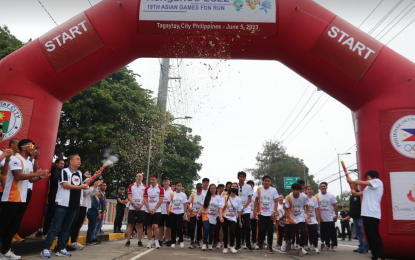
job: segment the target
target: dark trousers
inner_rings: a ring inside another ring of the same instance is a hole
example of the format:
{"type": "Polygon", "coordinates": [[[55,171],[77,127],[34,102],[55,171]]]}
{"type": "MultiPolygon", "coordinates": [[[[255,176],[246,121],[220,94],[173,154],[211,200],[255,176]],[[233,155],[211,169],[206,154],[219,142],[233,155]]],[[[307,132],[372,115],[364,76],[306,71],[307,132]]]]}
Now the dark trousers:
{"type": "Polygon", "coordinates": [[[32,191],[33,190],[29,189],[27,191],[26,203],[29,204],[32,196],[32,191]]]}
{"type": "Polygon", "coordinates": [[[189,233],[190,233],[189,235],[191,239],[191,242],[198,241],[202,240],[202,232],[203,222],[201,216],[198,221],[196,218],[197,217],[191,217],[190,220],[189,233]],[[197,229],[196,240],[195,237],[195,231],[197,225],[197,229]]]}
{"type": "Polygon", "coordinates": [[[266,216],[258,215],[258,232],[259,234],[258,239],[259,241],[257,242],[263,243],[265,240],[265,236],[267,232],[267,238],[268,246],[271,247],[272,247],[273,241],[273,226],[274,224],[271,218],[271,216],[266,216]]]}
{"type": "Polygon", "coordinates": [[[226,218],[224,218],[224,222],[220,225],[222,225],[223,235],[224,248],[227,248],[228,244],[229,243],[232,248],[234,245],[235,238],[235,234],[237,223],[233,221],[231,221],[226,218]],[[229,229],[230,241],[228,241],[228,227],[229,229]]]}
{"type": "Polygon", "coordinates": [[[14,236],[17,232],[20,226],[23,217],[27,208],[28,203],[14,202],[1,202],[1,209],[2,213],[0,217],[0,234],[2,234],[3,241],[2,242],[2,253],[7,253],[10,249],[11,243],[14,236]]]}
{"type": "Polygon", "coordinates": [[[345,239],[346,236],[345,229],[347,230],[347,234],[349,237],[350,240],[352,238],[351,235],[349,222],[345,221],[344,223],[342,220],[341,224],[342,234],[342,239],[345,239]]]}
{"type": "Polygon", "coordinates": [[[217,223],[214,230],[214,242],[215,244],[219,242],[219,237],[221,226],[221,225],[219,217],[217,219],[217,223]]]}
{"type": "Polygon", "coordinates": [[[116,231],[120,231],[122,227],[122,223],[124,216],[125,208],[126,207],[122,208],[117,207],[116,210],[116,214],[114,222],[114,232],[116,231]]]}
{"type": "Polygon", "coordinates": [[[252,238],[252,243],[256,243],[257,235],[257,220],[255,219],[250,219],[251,227],[252,234],[251,232],[252,238]]]}
{"type": "Polygon", "coordinates": [[[307,225],[309,241],[310,241],[310,245],[314,245],[312,246],[316,247],[318,246],[318,229],[317,224],[312,224],[314,225],[307,225]]]}
{"type": "Polygon", "coordinates": [[[55,208],[56,206],[54,202],[50,202],[50,204],[48,206],[47,212],[45,217],[44,219],[43,234],[46,235],[47,235],[48,232],[52,222],[53,218],[55,214],[55,208]]]}
{"type": "Polygon", "coordinates": [[[291,224],[293,225],[293,229],[292,230],[293,234],[291,237],[290,235],[292,244],[296,243],[299,244],[299,238],[300,240],[299,235],[300,237],[299,228],[297,225],[298,224],[291,224]]]}
{"type": "Polygon", "coordinates": [[[87,214],[88,222],[88,226],[86,242],[88,243],[94,240],[96,240],[95,233],[96,224],[97,224],[98,215],[87,214]]]}
{"type": "Polygon", "coordinates": [[[249,240],[250,234],[250,213],[246,213],[242,215],[242,223],[243,225],[242,230],[239,225],[238,223],[236,226],[236,244],[237,246],[241,246],[241,237],[243,236],[245,239],[246,244],[250,244],[250,238],[249,240]],[[242,233],[243,231],[243,235],[242,233]]]}
{"type": "Polygon", "coordinates": [[[330,247],[330,239],[333,245],[333,246],[337,246],[337,237],[336,233],[335,224],[334,222],[321,222],[320,231],[321,237],[321,241],[325,243],[326,245],[326,246],[330,247]]]}
{"type": "Polygon", "coordinates": [[[204,234],[203,235],[203,244],[207,244],[212,245],[214,229],[215,228],[215,224],[210,224],[209,220],[204,220],[206,221],[203,221],[204,234]]]}
{"type": "Polygon", "coordinates": [[[282,246],[282,241],[285,240],[286,240],[286,234],[285,229],[286,231],[286,226],[283,227],[279,225],[277,227],[277,244],[280,246],[282,246]]]}
{"type": "Polygon", "coordinates": [[[51,226],[44,244],[44,249],[50,249],[55,238],[58,233],[60,227],[63,226],[59,233],[57,249],[59,251],[65,248],[65,244],[68,238],[70,233],[70,229],[77,213],[78,209],[73,209],[66,207],[60,206],[56,206],[55,211],[55,215],[52,222],[51,226]]]}
{"type": "Polygon", "coordinates": [[[305,222],[300,222],[294,225],[292,224],[290,224],[286,225],[286,235],[289,242],[292,238],[294,234],[294,226],[296,225],[299,230],[299,234],[300,234],[299,240],[297,240],[297,245],[298,243],[300,247],[304,247],[304,245],[306,234],[306,226],[305,222]]]}
{"type": "Polygon", "coordinates": [[[87,209],[88,208],[84,207],[80,206],[78,214],[72,225],[71,230],[71,243],[73,243],[77,242],[77,240],[80,228],[81,228],[85,220],[87,209]]]}
{"type": "Polygon", "coordinates": [[[372,260],[378,260],[376,259],[380,258],[383,260],[385,259],[383,247],[383,242],[381,237],[379,233],[379,225],[380,219],[369,217],[362,216],[364,230],[366,235],[367,241],[372,254],[372,260]]]}
{"type": "Polygon", "coordinates": [[[179,214],[177,215],[173,213],[170,213],[169,216],[169,220],[171,224],[171,241],[174,245],[176,242],[176,237],[179,237],[179,241],[177,242],[183,242],[183,228],[182,230],[183,224],[183,218],[184,214],[179,214]]]}

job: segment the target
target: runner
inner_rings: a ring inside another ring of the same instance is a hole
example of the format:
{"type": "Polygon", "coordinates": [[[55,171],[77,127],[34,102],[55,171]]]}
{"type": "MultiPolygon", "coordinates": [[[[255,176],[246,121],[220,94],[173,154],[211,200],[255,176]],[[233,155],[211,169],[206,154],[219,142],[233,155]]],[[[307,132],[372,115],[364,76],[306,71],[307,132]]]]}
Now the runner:
{"type": "Polygon", "coordinates": [[[169,194],[165,194],[168,199],[166,206],[167,209],[169,209],[168,214],[171,225],[171,248],[175,248],[176,244],[176,237],[179,237],[180,248],[184,248],[183,233],[182,229],[183,223],[186,218],[188,205],[188,200],[186,194],[182,192],[182,183],[177,181],[176,186],[176,192],[169,194]]]}
{"type": "Polygon", "coordinates": [[[114,233],[125,233],[121,230],[122,228],[122,223],[124,216],[125,209],[128,202],[128,199],[126,194],[125,193],[125,189],[124,187],[120,187],[119,189],[119,193],[117,195],[116,214],[116,216],[114,222],[114,233]]]}
{"type": "Polygon", "coordinates": [[[238,183],[232,183],[229,196],[225,195],[224,199],[225,203],[224,208],[223,217],[219,217],[222,225],[223,234],[224,246],[223,254],[228,252],[228,242],[230,243],[230,249],[233,254],[238,253],[234,246],[235,240],[235,234],[237,224],[242,229],[242,224],[241,220],[243,208],[241,199],[238,195],[238,183]],[[228,241],[228,229],[230,234],[230,241],[228,241]]]}
{"type": "Polygon", "coordinates": [[[287,240],[286,237],[286,216],[284,208],[285,200],[283,195],[279,193],[278,204],[278,217],[277,236],[277,245],[281,246],[281,251],[286,251],[287,240]]]}
{"type": "Polygon", "coordinates": [[[322,244],[325,243],[325,245],[322,250],[325,251],[330,251],[330,239],[333,244],[333,252],[337,252],[337,236],[335,227],[335,223],[338,218],[338,208],[337,201],[334,195],[327,192],[327,182],[321,182],[320,187],[321,193],[315,196],[319,202],[320,216],[320,232],[322,244]]]}
{"type": "Polygon", "coordinates": [[[306,189],[307,193],[307,197],[308,199],[307,203],[311,214],[310,215],[311,221],[307,223],[308,233],[310,239],[310,244],[314,247],[315,253],[319,254],[321,252],[318,248],[318,228],[320,228],[320,212],[318,203],[317,198],[313,196],[313,187],[308,185],[306,189]]]}
{"type": "Polygon", "coordinates": [[[204,178],[202,181],[203,186],[202,193],[205,197],[207,195],[208,191],[209,184],[210,180],[208,178],[204,178]]]}
{"type": "Polygon", "coordinates": [[[134,226],[138,223],[138,230],[137,228],[138,238],[138,247],[144,247],[141,241],[143,233],[143,224],[145,220],[145,209],[146,207],[143,202],[144,198],[144,194],[146,187],[142,182],[143,178],[142,172],[135,175],[135,183],[129,185],[128,191],[129,209],[127,214],[128,220],[127,237],[127,241],[125,245],[126,247],[130,246],[130,241],[134,226]]]}
{"type": "Polygon", "coordinates": [[[299,256],[303,256],[309,253],[304,249],[306,230],[306,221],[311,223],[310,214],[308,206],[308,200],[306,195],[302,191],[302,186],[298,183],[294,183],[291,188],[293,192],[286,197],[286,201],[284,205],[284,209],[287,213],[287,237],[288,241],[286,250],[289,251],[291,250],[291,237],[293,234],[293,229],[295,224],[297,225],[300,231],[299,247],[297,251],[299,256]],[[307,218],[305,218],[305,214],[307,214],[307,218]]]}
{"type": "Polygon", "coordinates": [[[376,260],[379,258],[383,260],[385,259],[383,248],[383,242],[381,237],[379,233],[379,224],[381,217],[381,201],[383,194],[384,189],[383,186],[383,182],[379,178],[379,173],[376,171],[368,171],[365,175],[366,181],[359,181],[361,180],[354,181],[347,179],[348,183],[367,186],[363,192],[355,192],[354,194],[357,196],[363,196],[362,209],[361,215],[363,220],[363,225],[368,243],[372,254],[372,260],[376,260]]]}
{"type": "MultiPolygon", "coordinates": [[[[243,227],[242,232],[244,232],[244,236],[246,239],[246,246],[250,252],[254,251],[250,243],[250,221],[251,205],[250,205],[252,201],[253,191],[250,185],[245,183],[246,177],[246,172],[241,171],[236,175],[239,181],[238,186],[239,198],[240,196],[243,206],[242,221],[243,227]]],[[[241,249],[241,229],[238,224],[236,227],[236,250],[241,249]]]]}
{"type": "Polygon", "coordinates": [[[192,193],[190,197],[189,198],[190,222],[190,226],[189,231],[190,233],[191,243],[189,247],[191,249],[196,248],[200,248],[200,243],[198,242],[202,240],[202,229],[203,223],[202,219],[197,220],[196,217],[199,211],[199,210],[203,203],[205,197],[202,193],[202,187],[203,187],[202,183],[197,183],[196,188],[196,193],[192,193]],[[197,229],[196,238],[195,235],[195,231],[197,225],[197,229]]]}
{"type": "MultiPolygon", "coordinates": [[[[259,248],[256,242],[257,236],[257,221],[256,217],[254,220],[254,215],[255,199],[254,194],[250,204],[250,217],[251,235],[253,245],[253,249],[258,250],[259,250],[259,248]]],[[[250,185],[252,190],[254,190],[254,185],[255,187],[254,181],[251,180],[246,183],[249,185],[250,185]]]]}
{"type": "Polygon", "coordinates": [[[228,181],[227,183],[226,181],[225,190],[226,195],[229,195],[230,194],[230,190],[232,182],[228,181]]]}
{"type": "Polygon", "coordinates": [[[158,249],[160,248],[159,242],[158,225],[160,221],[161,215],[161,205],[163,201],[164,195],[164,189],[157,184],[158,179],[157,174],[151,174],[150,177],[150,185],[145,189],[144,198],[144,203],[146,206],[146,211],[145,224],[147,228],[148,243],[147,248],[151,248],[153,241],[152,236],[153,238],[153,228],[154,230],[155,244],[155,248],[158,249]]]}
{"type": "Polygon", "coordinates": [[[259,248],[263,250],[263,245],[265,238],[266,232],[268,232],[268,253],[273,254],[274,252],[272,247],[273,243],[273,223],[276,219],[276,213],[278,208],[278,204],[277,200],[279,196],[277,190],[271,186],[271,176],[265,175],[262,179],[263,185],[259,187],[255,193],[255,205],[256,211],[254,211],[254,219],[258,214],[258,229],[259,237],[258,235],[259,248]]]}
{"type": "MultiPolygon", "coordinates": [[[[218,217],[214,232],[214,242],[213,247],[215,247],[218,249],[220,249],[222,245],[222,239],[221,235],[223,235],[222,228],[221,228],[222,226],[218,217]]],[[[224,191],[225,185],[223,184],[219,184],[217,187],[217,195],[222,198],[224,198],[224,194],[225,196],[226,194],[224,191]]]]}
{"type": "MultiPolygon", "coordinates": [[[[171,227],[166,208],[166,206],[168,198],[166,195],[163,199],[163,202],[161,206],[162,211],[161,212],[161,217],[159,225],[159,239],[160,237],[159,243],[161,247],[163,244],[163,235],[166,240],[166,246],[171,246],[171,227]]],[[[164,178],[162,183],[164,188],[164,194],[169,194],[173,193],[173,191],[170,187],[170,181],[168,178],[164,178]]]]}
{"type": "Polygon", "coordinates": [[[199,221],[201,214],[202,216],[204,230],[204,234],[202,250],[206,252],[207,246],[211,250],[213,249],[212,244],[213,238],[214,228],[216,224],[216,220],[218,215],[222,218],[222,210],[224,206],[224,200],[216,195],[216,185],[212,183],[209,187],[209,192],[204,199],[202,206],[200,208],[198,213],[196,217],[199,221]]]}

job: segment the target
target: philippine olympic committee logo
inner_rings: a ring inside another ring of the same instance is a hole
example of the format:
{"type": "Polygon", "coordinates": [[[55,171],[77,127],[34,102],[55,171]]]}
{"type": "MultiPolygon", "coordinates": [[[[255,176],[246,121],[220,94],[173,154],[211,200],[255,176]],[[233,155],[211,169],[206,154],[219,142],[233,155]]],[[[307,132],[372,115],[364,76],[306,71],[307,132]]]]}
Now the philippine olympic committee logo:
{"type": "Polygon", "coordinates": [[[18,133],[21,128],[23,124],[23,117],[21,112],[18,107],[14,104],[8,101],[0,101],[0,125],[2,126],[2,130],[5,136],[4,135],[3,141],[11,138],[18,133]]]}
{"type": "Polygon", "coordinates": [[[393,146],[398,152],[407,157],[415,159],[415,115],[409,115],[398,119],[392,127],[390,134],[390,139],[393,146]]]}

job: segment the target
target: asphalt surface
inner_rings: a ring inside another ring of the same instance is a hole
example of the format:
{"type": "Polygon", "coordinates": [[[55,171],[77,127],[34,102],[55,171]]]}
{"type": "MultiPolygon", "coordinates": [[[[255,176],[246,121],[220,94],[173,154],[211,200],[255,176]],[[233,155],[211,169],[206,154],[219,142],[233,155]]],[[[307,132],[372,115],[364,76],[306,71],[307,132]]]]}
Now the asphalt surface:
{"type": "MultiPolygon", "coordinates": [[[[153,249],[142,248],[137,246],[137,238],[131,240],[131,247],[125,247],[126,240],[119,240],[107,242],[97,245],[87,246],[82,250],[73,251],[71,259],[75,258],[82,260],[106,259],[119,260],[148,260],[185,259],[192,260],[201,259],[203,260],[234,259],[242,260],[247,259],[265,259],[269,258],[288,259],[316,259],[357,260],[361,259],[370,260],[371,254],[363,254],[351,252],[356,248],[358,243],[356,240],[352,241],[339,241],[338,252],[325,251],[318,254],[311,252],[307,255],[300,258],[295,250],[285,253],[276,248],[274,254],[268,254],[267,250],[255,250],[251,253],[246,250],[240,250],[237,254],[233,254],[229,251],[227,255],[223,254],[221,249],[216,249],[204,251],[200,249],[189,249],[189,242],[185,241],[185,247],[183,250],[178,246],[174,249],[163,246],[159,249],[153,249]]],[[[40,252],[38,254],[24,255],[22,259],[41,259],[40,252]]],[[[147,239],[142,239],[143,245],[147,245],[147,239]]],[[[58,258],[52,251],[52,258],[58,258]]]]}

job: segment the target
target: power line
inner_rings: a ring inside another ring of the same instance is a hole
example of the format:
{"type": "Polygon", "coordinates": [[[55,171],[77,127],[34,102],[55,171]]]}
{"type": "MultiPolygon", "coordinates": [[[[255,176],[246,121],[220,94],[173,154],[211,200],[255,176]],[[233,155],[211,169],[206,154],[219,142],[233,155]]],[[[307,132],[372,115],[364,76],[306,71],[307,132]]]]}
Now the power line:
{"type": "MultiPolygon", "coordinates": [[[[317,172],[313,174],[311,174],[315,176],[326,169],[332,164],[338,160],[337,157],[336,159],[323,168],[317,172]]],[[[353,145],[348,149],[345,151],[348,152],[357,145],[355,144],[353,145]]]]}
{"type": "Polygon", "coordinates": [[[387,19],[396,9],[403,1],[404,0],[400,0],[394,7],[392,7],[390,11],[375,25],[368,33],[370,35],[387,19]]]}
{"type": "Polygon", "coordinates": [[[92,8],[92,5],[90,1],[91,0],[88,0],[88,1],[92,8]]]}
{"type": "Polygon", "coordinates": [[[40,4],[44,9],[53,21],[56,25],[57,27],[58,25],[51,15],[44,6],[41,2],[40,0],[37,1],[40,3],[40,4]]]}
{"type": "Polygon", "coordinates": [[[381,0],[381,1],[375,8],[365,19],[360,25],[358,28],[360,28],[365,22],[374,12],[381,4],[384,0],[381,0]]]}
{"type": "Polygon", "coordinates": [[[406,26],[395,36],[385,45],[387,45],[392,41],[409,26],[415,21],[415,19],[413,20],[406,26]]]}
{"type": "Polygon", "coordinates": [[[383,36],[379,38],[379,41],[387,34],[389,33],[391,29],[395,27],[405,16],[415,8],[415,4],[411,9],[396,22],[383,36]]]}

